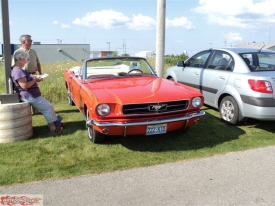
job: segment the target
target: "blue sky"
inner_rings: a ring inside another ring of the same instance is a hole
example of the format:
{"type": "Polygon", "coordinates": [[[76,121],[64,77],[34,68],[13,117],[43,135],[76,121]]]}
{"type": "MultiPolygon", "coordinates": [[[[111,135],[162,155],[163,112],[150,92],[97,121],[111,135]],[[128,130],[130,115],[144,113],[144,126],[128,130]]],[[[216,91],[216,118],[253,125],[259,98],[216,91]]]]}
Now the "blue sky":
{"type": "MultiPolygon", "coordinates": [[[[19,43],[18,37],[22,34],[28,34],[32,35],[33,40],[46,44],[55,44],[59,43],[68,44],[90,44],[90,50],[108,50],[110,45],[111,50],[118,51],[119,55],[123,53],[123,44],[126,44],[126,53],[131,54],[142,51],[156,51],[156,45],[157,0],[9,0],[10,39],[12,43],[19,43]]],[[[165,54],[172,54],[176,55],[187,51],[189,55],[193,54],[198,51],[212,47],[227,47],[246,42],[275,42],[275,0],[180,0],[166,0],[166,7],[165,54]]],[[[2,26],[0,37],[2,42],[3,37],[2,26]]]]}

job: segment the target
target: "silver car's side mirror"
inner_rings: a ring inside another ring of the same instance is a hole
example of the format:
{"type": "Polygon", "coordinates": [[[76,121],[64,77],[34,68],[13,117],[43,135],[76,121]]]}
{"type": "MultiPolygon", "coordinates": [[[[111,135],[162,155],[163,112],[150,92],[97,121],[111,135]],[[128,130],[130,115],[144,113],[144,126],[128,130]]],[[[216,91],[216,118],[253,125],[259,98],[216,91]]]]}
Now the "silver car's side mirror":
{"type": "Polygon", "coordinates": [[[184,61],[179,61],[178,63],[177,61],[177,66],[180,67],[185,67],[185,65],[184,61]]]}

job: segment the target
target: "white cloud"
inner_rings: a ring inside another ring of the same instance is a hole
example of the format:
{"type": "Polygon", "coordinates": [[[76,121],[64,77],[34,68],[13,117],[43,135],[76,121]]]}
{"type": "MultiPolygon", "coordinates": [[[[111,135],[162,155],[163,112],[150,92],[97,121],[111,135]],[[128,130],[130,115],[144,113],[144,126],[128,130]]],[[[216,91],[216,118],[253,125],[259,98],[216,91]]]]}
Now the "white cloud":
{"type": "Polygon", "coordinates": [[[68,24],[61,24],[61,28],[66,29],[70,28],[72,27],[68,24]]]}
{"type": "Polygon", "coordinates": [[[195,29],[195,27],[186,17],[182,17],[180,18],[176,18],[172,20],[166,19],[166,23],[167,27],[183,27],[188,30],[195,29]]]}
{"type": "Polygon", "coordinates": [[[240,35],[239,33],[235,32],[229,32],[229,33],[225,35],[225,39],[229,42],[242,41],[243,39],[240,35]]]}
{"type": "Polygon", "coordinates": [[[255,1],[251,0],[232,0],[225,5],[225,1],[217,0],[200,0],[199,2],[200,6],[192,10],[197,13],[205,14],[207,18],[209,24],[216,24],[224,26],[229,26],[243,28],[252,28],[256,29],[259,28],[263,28],[263,26],[268,26],[270,22],[275,21],[274,17],[275,13],[273,6],[275,4],[275,0],[259,0],[255,3],[255,1]]]}
{"type": "MultiPolygon", "coordinates": [[[[80,18],[77,18],[72,21],[72,24],[81,26],[92,27],[98,27],[106,29],[124,28],[128,28],[132,30],[150,30],[155,29],[156,25],[156,20],[148,16],[145,16],[141,14],[136,15],[134,14],[131,18],[125,15],[124,13],[111,10],[103,10],[99,11],[91,12],[80,18]]],[[[171,20],[166,20],[167,27],[183,27],[189,30],[195,28],[193,24],[185,17],[177,18],[171,20]]]]}
{"type": "Polygon", "coordinates": [[[83,17],[81,18],[76,18],[72,23],[76,25],[80,25],[90,27],[101,27],[105,29],[109,29],[125,27],[127,23],[131,22],[130,21],[130,18],[125,15],[121,12],[117,12],[112,10],[103,10],[99,11],[88,13],[83,17]]]}
{"type": "Polygon", "coordinates": [[[58,23],[58,21],[56,20],[52,22],[54,23],[53,24],[57,25],[58,23]]]}
{"type": "Polygon", "coordinates": [[[155,28],[156,22],[153,18],[146,16],[141,15],[143,14],[139,14],[137,15],[133,15],[133,17],[131,21],[131,22],[128,23],[129,28],[135,30],[150,30],[155,28]]]}

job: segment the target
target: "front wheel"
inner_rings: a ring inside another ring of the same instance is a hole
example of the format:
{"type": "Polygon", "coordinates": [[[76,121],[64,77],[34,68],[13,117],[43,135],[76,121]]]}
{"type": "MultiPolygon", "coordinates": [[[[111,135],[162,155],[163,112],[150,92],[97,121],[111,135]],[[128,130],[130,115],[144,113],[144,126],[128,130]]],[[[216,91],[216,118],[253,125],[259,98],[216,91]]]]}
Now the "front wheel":
{"type": "Polygon", "coordinates": [[[219,110],[222,120],[230,124],[237,125],[239,122],[239,108],[237,103],[234,98],[230,96],[227,96],[223,98],[220,104],[219,110]]]}
{"type": "MultiPolygon", "coordinates": [[[[105,136],[101,133],[94,129],[93,125],[89,126],[87,126],[89,140],[93,142],[94,143],[103,143],[105,139],[105,136]]],[[[90,116],[88,110],[86,114],[86,119],[87,121],[90,120],[90,116]]]]}

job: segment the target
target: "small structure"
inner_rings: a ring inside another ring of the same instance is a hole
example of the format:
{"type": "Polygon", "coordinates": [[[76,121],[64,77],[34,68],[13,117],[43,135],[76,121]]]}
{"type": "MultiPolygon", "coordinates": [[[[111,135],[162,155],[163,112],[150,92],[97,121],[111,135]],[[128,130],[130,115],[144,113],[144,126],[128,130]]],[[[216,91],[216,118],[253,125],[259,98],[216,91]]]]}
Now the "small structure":
{"type": "Polygon", "coordinates": [[[156,57],[156,54],[152,51],[143,51],[135,53],[135,55],[134,56],[146,58],[149,58],[156,57]]]}
{"type": "Polygon", "coordinates": [[[90,54],[90,58],[94,58],[103,57],[113,56],[114,51],[91,51],[90,54]]]}

